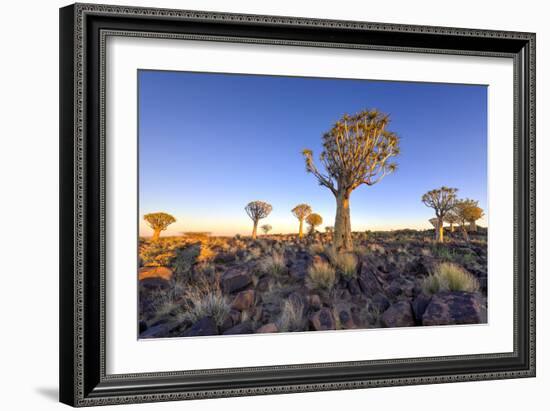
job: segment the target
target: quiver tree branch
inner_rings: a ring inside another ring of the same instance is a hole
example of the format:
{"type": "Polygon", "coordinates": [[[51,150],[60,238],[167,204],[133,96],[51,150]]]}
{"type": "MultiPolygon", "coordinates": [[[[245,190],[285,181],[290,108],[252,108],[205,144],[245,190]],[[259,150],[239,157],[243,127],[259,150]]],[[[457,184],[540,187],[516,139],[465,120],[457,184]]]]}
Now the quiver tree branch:
{"type": "Polygon", "coordinates": [[[396,170],[397,164],[390,160],[399,154],[399,137],[386,129],[389,122],[389,116],[376,110],[365,110],[354,115],[345,115],[335,123],[331,129],[323,135],[323,150],[320,155],[319,159],[326,173],[320,172],[313,159],[313,152],[309,149],[303,150],[306,166],[306,171],[314,175],[320,185],[328,188],[336,198],[337,206],[334,234],[334,245],[337,251],[350,251],[353,246],[351,234],[351,228],[349,202],[351,192],[363,184],[370,186],[379,182],[387,175],[396,170]]]}

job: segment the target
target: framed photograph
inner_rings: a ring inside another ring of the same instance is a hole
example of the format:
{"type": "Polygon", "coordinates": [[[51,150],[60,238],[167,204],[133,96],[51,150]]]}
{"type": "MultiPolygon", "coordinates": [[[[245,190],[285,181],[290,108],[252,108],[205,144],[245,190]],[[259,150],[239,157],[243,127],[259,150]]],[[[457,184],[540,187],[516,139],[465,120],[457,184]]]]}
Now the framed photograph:
{"type": "Polygon", "coordinates": [[[535,376],[535,34],[527,33],[83,4],[60,9],[60,147],[61,151],[60,398],[66,404],[82,406],[529,377],[535,376]]]}

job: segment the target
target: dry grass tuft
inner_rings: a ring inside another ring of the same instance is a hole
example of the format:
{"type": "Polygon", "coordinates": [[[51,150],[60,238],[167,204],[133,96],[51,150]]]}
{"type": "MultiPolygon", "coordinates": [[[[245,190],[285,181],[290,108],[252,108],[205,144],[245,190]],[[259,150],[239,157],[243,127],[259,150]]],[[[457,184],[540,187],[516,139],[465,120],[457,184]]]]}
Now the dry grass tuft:
{"type": "Polygon", "coordinates": [[[333,288],[336,281],[336,273],[334,268],[329,264],[323,261],[316,261],[313,265],[309,267],[306,279],[306,286],[311,289],[320,289],[329,290],[333,288]]]}
{"type": "Polygon", "coordinates": [[[445,262],[438,265],[433,273],[424,279],[422,283],[422,288],[425,293],[430,294],[434,294],[441,291],[454,291],[477,292],[479,291],[479,284],[477,280],[473,275],[457,264],[445,262]]]}

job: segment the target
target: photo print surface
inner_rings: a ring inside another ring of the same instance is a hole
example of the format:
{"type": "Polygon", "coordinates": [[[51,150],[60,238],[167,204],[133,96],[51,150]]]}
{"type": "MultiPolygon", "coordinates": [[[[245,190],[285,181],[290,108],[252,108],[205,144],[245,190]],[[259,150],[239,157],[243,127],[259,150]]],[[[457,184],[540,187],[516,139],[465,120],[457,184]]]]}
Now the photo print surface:
{"type": "Polygon", "coordinates": [[[138,330],[139,339],[408,327],[482,324],[487,322],[487,87],[483,85],[430,83],[145,70],[138,70],[139,215],[138,330]]]}

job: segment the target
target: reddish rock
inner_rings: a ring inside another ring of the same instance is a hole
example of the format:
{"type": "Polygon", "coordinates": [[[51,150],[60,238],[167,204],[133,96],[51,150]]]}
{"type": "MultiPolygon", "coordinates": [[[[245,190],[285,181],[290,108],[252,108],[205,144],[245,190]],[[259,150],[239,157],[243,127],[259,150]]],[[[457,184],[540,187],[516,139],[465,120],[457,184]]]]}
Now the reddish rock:
{"type": "Polygon", "coordinates": [[[322,306],[322,302],[320,296],[316,294],[312,295],[311,294],[308,298],[308,302],[310,307],[315,310],[320,310],[322,306]]]}
{"type": "Polygon", "coordinates": [[[443,292],[434,295],[426,308],[422,318],[422,324],[426,326],[436,325],[473,324],[486,322],[485,313],[485,307],[479,294],[464,292],[443,292]]]}
{"type": "Polygon", "coordinates": [[[221,286],[224,293],[229,294],[234,293],[240,291],[244,289],[251,284],[252,280],[250,275],[244,270],[240,269],[230,269],[224,273],[221,277],[221,286]]]}
{"type": "Polygon", "coordinates": [[[316,331],[331,330],[335,330],[335,323],[334,318],[330,309],[326,308],[322,308],[322,309],[314,313],[310,317],[310,324],[312,329],[316,331]]]}
{"type": "Polygon", "coordinates": [[[246,290],[238,293],[235,297],[230,307],[236,310],[241,311],[245,310],[249,308],[254,304],[255,296],[255,290],[246,290]]]}
{"type": "Polygon", "coordinates": [[[385,327],[389,328],[398,327],[405,327],[414,326],[415,324],[413,313],[411,305],[408,301],[400,301],[390,306],[382,315],[381,320],[381,324],[385,327]]]}

